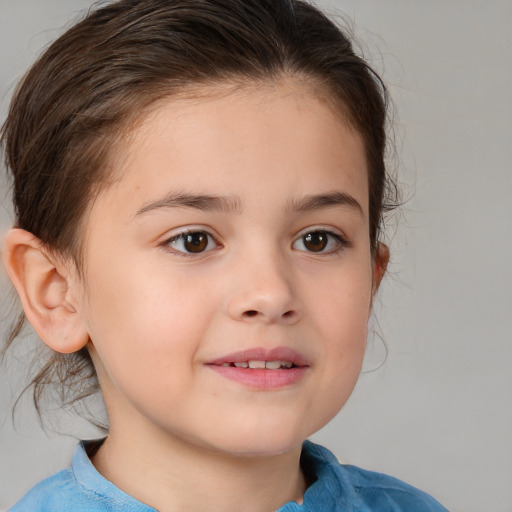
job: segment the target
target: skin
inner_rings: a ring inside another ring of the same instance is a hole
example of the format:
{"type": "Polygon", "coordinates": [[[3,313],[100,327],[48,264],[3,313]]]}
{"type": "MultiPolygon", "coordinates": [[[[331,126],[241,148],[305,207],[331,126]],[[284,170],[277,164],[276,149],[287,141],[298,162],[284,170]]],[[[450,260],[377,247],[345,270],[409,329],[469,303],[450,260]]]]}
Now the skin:
{"type": "Polygon", "coordinates": [[[124,491],[161,511],[204,510],[243,511],[273,511],[291,499],[301,502],[306,485],[299,466],[301,442],[324,425],[342,408],[356,384],[364,354],[371,303],[389,258],[383,245],[372,259],[369,236],[367,171],[362,140],[313,91],[289,81],[198,98],[163,101],[133,132],[114,171],[121,178],[101,193],[90,210],[85,237],[86,286],[73,268],[43,253],[34,238],[15,230],[8,236],[8,268],[36,331],[54,350],[69,351],[87,342],[103,391],[111,426],[109,437],[92,460],[98,470],[124,491]],[[293,348],[308,363],[297,382],[271,389],[256,389],[212,371],[210,362],[243,349],[293,348]],[[189,253],[180,234],[188,230],[207,234],[208,244],[200,253],[189,253]],[[183,194],[229,198],[220,205],[210,202],[199,208],[170,201],[183,194]],[[322,251],[311,250],[304,235],[321,232],[328,243],[322,251]],[[35,281],[33,267],[47,276],[39,279],[38,292],[23,291],[23,285],[35,281]],[[334,205],[312,205],[311,197],[328,195],[334,205]],[[38,310],[47,313],[42,321],[31,297],[45,297],[38,310]]]}

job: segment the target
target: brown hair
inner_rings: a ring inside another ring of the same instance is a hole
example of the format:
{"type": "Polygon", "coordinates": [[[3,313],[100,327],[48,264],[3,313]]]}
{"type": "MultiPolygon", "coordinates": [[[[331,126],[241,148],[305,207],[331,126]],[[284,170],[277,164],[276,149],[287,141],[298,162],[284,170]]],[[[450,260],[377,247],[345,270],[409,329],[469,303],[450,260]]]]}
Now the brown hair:
{"type": "MultiPolygon", "coordinates": [[[[14,177],[13,197],[17,225],[38,237],[47,248],[73,260],[82,269],[81,223],[97,191],[109,181],[108,162],[120,134],[155,101],[197,86],[226,82],[242,83],[294,76],[313,83],[342,108],[344,117],[363,138],[369,172],[370,236],[372,251],[376,250],[383,212],[394,207],[396,189],[386,172],[384,160],[386,147],[387,92],[381,80],[365,61],[355,54],[345,34],[316,8],[302,0],[121,0],[92,11],[51,45],[31,68],[15,92],[1,135],[6,165],[14,177]]],[[[53,354],[33,380],[36,408],[43,389],[55,381],[75,391],[82,397],[97,389],[95,375],[87,350],[69,355],[53,354]]],[[[11,344],[24,325],[21,318],[8,335],[7,346],[11,344]]]]}

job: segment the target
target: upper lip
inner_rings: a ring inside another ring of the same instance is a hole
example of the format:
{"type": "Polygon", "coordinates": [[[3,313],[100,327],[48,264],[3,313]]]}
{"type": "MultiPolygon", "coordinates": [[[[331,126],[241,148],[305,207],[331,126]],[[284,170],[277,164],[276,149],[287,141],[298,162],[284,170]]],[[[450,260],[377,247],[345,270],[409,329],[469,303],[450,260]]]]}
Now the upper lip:
{"type": "Polygon", "coordinates": [[[214,365],[220,365],[226,363],[234,363],[250,361],[287,361],[291,362],[296,366],[309,366],[309,362],[306,357],[292,348],[282,346],[271,349],[259,348],[254,348],[242,350],[223,356],[208,362],[207,364],[214,365]]]}

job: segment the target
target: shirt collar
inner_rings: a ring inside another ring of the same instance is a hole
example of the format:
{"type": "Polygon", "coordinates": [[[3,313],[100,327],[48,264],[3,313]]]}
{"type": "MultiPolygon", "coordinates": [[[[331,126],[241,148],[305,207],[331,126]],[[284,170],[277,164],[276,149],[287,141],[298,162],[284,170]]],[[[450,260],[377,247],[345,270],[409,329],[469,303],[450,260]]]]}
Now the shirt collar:
{"type": "Polygon", "coordinates": [[[98,440],[94,441],[82,441],[77,447],[74,453],[72,461],[72,469],[77,482],[84,490],[111,501],[118,507],[123,505],[123,509],[132,512],[157,512],[156,509],[142,503],[125,493],[101,475],[96,469],[92,463],[87,453],[88,449],[95,451],[104,440],[98,440]]]}

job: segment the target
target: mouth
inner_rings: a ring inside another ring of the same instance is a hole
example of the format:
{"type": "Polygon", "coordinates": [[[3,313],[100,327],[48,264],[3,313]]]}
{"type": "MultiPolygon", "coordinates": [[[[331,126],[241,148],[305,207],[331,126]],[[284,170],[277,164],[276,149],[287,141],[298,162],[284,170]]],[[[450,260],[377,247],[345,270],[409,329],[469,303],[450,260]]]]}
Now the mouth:
{"type": "Polygon", "coordinates": [[[272,349],[256,348],[248,349],[225,355],[210,362],[208,364],[226,367],[233,367],[245,369],[266,369],[270,370],[291,369],[297,367],[305,367],[309,366],[309,361],[305,356],[295,350],[288,347],[277,347],[272,349]]]}
{"type": "Polygon", "coordinates": [[[283,361],[277,360],[273,361],[255,360],[248,360],[250,361],[230,362],[224,362],[219,366],[226,367],[246,368],[253,369],[264,369],[273,370],[286,369],[290,369],[297,366],[291,361],[283,361]]]}
{"type": "Polygon", "coordinates": [[[270,350],[258,348],[242,351],[227,355],[206,364],[219,375],[240,384],[253,389],[266,390],[288,387],[300,381],[306,374],[310,366],[309,362],[304,356],[292,349],[285,347],[280,347],[270,350]]]}

